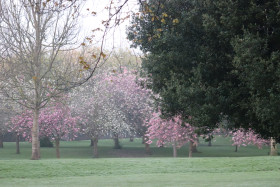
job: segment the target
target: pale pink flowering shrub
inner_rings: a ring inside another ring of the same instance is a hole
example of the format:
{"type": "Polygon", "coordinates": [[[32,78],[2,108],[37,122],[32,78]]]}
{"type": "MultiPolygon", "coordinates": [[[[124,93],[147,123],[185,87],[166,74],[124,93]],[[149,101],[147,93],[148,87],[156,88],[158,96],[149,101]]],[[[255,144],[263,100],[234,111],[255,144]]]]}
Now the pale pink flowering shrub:
{"type": "Polygon", "coordinates": [[[42,110],[39,117],[40,131],[40,135],[49,137],[53,140],[59,140],[63,139],[72,140],[76,137],[77,137],[77,133],[81,130],[80,129],[77,124],[79,117],[73,117],[69,108],[60,103],[57,103],[53,106],[49,107],[42,109],[42,110]]]}
{"type": "Polygon", "coordinates": [[[17,115],[11,118],[11,123],[7,124],[8,128],[9,128],[8,132],[13,132],[17,134],[18,136],[21,135],[26,141],[30,141],[31,143],[31,131],[33,124],[33,115],[32,111],[28,110],[27,110],[22,113],[23,114],[17,115]]]}
{"type": "MultiPolygon", "coordinates": [[[[57,103],[53,106],[42,109],[39,115],[39,136],[45,136],[49,137],[54,140],[63,138],[68,139],[73,139],[79,131],[79,129],[77,125],[78,117],[72,117],[71,112],[69,108],[59,103],[57,103]],[[68,137],[70,133],[73,137],[68,137]]],[[[25,140],[31,142],[31,131],[33,123],[33,114],[31,110],[27,110],[22,113],[11,118],[11,123],[9,126],[9,132],[14,132],[18,135],[22,135],[25,140]]]]}
{"type": "Polygon", "coordinates": [[[182,146],[190,141],[195,142],[196,142],[197,138],[197,134],[195,132],[195,128],[193,127],[189,124],[182,121],[181,116],[176,116],[170,119],[164,119],[160,118],[160,113],[153,113],[153,114],[152,118],[148,121],[147,125],[148,129],[146,135],[149,139],[147,143],[151,144],[153,139],[157,139],[157,146],[164,146],[170,144],[174,146],[175,144],[177,148],[183,147],[182,146]]]}
{"type": "Polygon", "coordinates": [[[258,147],[260,149],[263,147],[261,146],[268,145],[270,141],[260,138],[258,134],[255,133],[252,129],[246,130],[242,128],[239,129],[234,132],[231,132],[233,144],[231,145],[239,147],[241,146],[254,145],[258,147]]]}

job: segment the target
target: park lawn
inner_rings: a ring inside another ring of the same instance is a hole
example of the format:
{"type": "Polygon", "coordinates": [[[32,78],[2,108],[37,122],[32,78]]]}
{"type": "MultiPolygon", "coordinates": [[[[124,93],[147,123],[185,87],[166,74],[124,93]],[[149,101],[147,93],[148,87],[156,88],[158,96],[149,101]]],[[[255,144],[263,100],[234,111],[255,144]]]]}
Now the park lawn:
{"type": "Polygon", "coordinates": [[[58,160],[52,159],[48,159],[36,161],[28,160],[0,160],[0,186],[280,186],[280,157],[267,157],[242,157],[228,158],[224,157],[218,158],[132,158],[113,158],[91,159],[62,159],[58,160]]]}
{"type": "Polygon", "coordinates": [[[193,158],[185,158],[188,154],[186,146],[178,151],[179,158],[172,158],[172,150],[170,147],[164,148],[158,148],[153,144],[151,147],[153,154],[146,156],[140,138],[131,143],[126,139],[120,140],[123,147],[120,151],[112,149],[113,145],[113,140],[101,140],[99,143],[100,159],[91,159],[92,151],[89,145],[90,141],[61,142],[61,159],[55,159],[55,148],[41,148],[41,160],[35,161],[30,160],[31,150],[31,144],[26,142],[21,142],[21,154],[15,154],[15,143],[4,143],[4,149],[0,149],[0,186],[69,186],[179,186],[280,186],[280,157],[273,157],[265,156],[269,150],[267,147],[260,150],[253,146],[243,147],[236,153],[227,138],[218,137],[216,142],[210,148],[202,141],[198,148],[201,153],[195,153],[193,158]]]}
{"type": "MultiPolygon", "coordinates": [[[[112,149],[114,144],[112,139],[105,139],[98,142],[99,156],[101,158],[138,157],[172,157],[172,147],[163,147],[157,148],[154,141],[151,145],[151,150],[152,154],[148,155],[145,153],[144,146],[141,139],[135,139],[132,143],[127,139],[119,139],[122,146],[122,150],[112,149]]],[[[262,156],[267,156],[269,151],[269,147],[267,146],[259,149],[255,146],[240,147],[238,151],[234,153],[235,147],[231,145],[230,138],[216,137],[211,147],[207,146],[207,143],[202,140],[201,139],[198,148],[199,153],[193,153],[193,157],[239,157],[262,156]]],[[[71,141],[73,142],[62,141],[60,150],[61,152],[61,158],[80,159],[86,159],[92,157],[92,149],[90,146],[90,141],[86,140],[84,141],[71,141]]],[[[31,143],[27,142],[20,142],[20,150],[21,154],[15,154],[16,150],[14,142],[4,142],[4,149],[0,149],[0,160],[10,159],[30,159],[31,155],[31,143]]],[[[41,159],[56,159],[55,148],[41,148],[41,159]]],[[[188,157],[188,145],[187,145],[178,150],[178,157],[188,157]]]]}

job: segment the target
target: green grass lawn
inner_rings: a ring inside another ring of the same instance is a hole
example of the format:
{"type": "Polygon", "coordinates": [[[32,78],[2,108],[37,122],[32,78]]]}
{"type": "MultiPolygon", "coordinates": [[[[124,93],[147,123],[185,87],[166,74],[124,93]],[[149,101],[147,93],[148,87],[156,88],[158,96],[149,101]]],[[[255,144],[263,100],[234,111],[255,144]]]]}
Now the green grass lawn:
{"type": "MultiPolygon", "coordinates": [[[[121,150],[113,149],[113,140],[106,139],[104,140],[100,140],[98,144],[99,150],[99,154],[100,158],[108,158],[131,157],[172,157],[172,147],[162,147],[160,148],[156,147],[155,143],[151,144],[151,148],[152,154],[150,155],[145,154],[144,145],[141,143],[142,139],[135,139],[132,143],[127,139],[119,139],[122,146],[121,150]]],[[[229,138],[220,137],[216,137],[215,141],[211,147],[207,146],[207,143],[201,140],[198,148],[199,153],[193,153],[193,157],[240,157],[263,156],[267,156],[269,151],[269,147],[263,147],[263,149],[259,149],[255,146],[240,147],[239,151],[234,153],[235,147],[231,145],[229,138]]],[[[69,142],[61,141],[61,159],[68,158],[74,159],[91,158],[92,156],[92,149],[90,146],[90,141],[75,141],[69,142]]],[[[0,160],[13,159],[30,159],[31,155],[31,143],[25,142],[20,142],[20,150],[21,154],[15,154],[16,150],[14,142],[4,142],[4,149],[0,149],[0,160]]],[[[41,148],[41,159],[56,159],[55,148],[41,148]]],[[[178,150],[178,157],[188,157],[188,145],[187,145],[178,150]]]]}
{"type": "Polygon", "coordinates": [[[140,139],[130,142],[126,139],[120,141],[123,147],[120,151],[112,149],[113,145],[113,140],[101,140],[99,144],[100,158],[96,159],[91,158],[92,154],[89,141],[61,142],[61,159],[55,159],[55,148],[41,148],[41,160],[36,161],[30,160],[31,152],[31,144],[26,142],[21,142],[21,155],[15,154],[15,143],[4,143],[4,149],[0,149],[0,186],[90,186],[186,186],[280,186],[280,157],[273,157],[267,156],[269,149],[265,148],[260,150],[253,146],[243,147],[236,153],[228,139],[222,138],[217,138],[212,147],[208,147],[207,144],[202,142],[198,148],[201,153],[195,153],[193,158],[187,158],[188,152],[186,147],[181,148],[178,153],[179,158],[172,158],[172,148],[158,148],[153,144],[151,147],[153,155],[146,155],[140,139]]]}

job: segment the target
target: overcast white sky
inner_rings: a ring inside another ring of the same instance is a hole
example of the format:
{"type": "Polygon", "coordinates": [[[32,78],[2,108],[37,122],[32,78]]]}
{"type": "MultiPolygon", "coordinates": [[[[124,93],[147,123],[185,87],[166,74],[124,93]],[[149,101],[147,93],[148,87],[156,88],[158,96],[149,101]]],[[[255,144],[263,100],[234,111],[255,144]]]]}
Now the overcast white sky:
{"type": "MultiPolygon", "coordinates": [[[[108,12],[109,11],[104,8],[109,5],[111,1],[112,0],[87,0],[84,6],[84,14],[82,20],[82,25],[81,32],[84,36],[92,34],[91,30],[102,26],[101,22],[107,18],[108,18],[108,12]],[[92,16],[91,13],[92,11],[97,12],[96,16],[92,16]]],[[[129,42],[126,38],[126,28],[129,24],[129,20],[127,20],[117,28],[116,28],[109,33],[106,38],[105,49],[111,50],[114,46],[114,49],[123,48],[121,49],[126,49],[130,46],[129,42]]],[[[123,12],[122,17],[126,16],[126,12],[131,11],[137,11],[138,9],[137,0],[129,0],[127,4],[125,6],[122,11],[123,12]]],[[[124,0],[114,0],[115,4],[119,5],[123,4],[124,0]]],[[[99,34],[96,33],[96,38],[95,36],[96,41],[101,40],[101,33],[99,34]]]]}

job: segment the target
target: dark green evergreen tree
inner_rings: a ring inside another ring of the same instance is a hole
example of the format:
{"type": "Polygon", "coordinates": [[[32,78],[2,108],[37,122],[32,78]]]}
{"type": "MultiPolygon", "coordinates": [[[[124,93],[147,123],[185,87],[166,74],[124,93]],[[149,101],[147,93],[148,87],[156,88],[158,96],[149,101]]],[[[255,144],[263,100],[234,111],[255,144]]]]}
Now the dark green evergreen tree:
{"type": "Polygon", "coordinates": [[[219,123],[221,119],[227,118],[236,127],[252,128],[264,137],[273,137],[280,140],[279,93],[280,82],[279,78],[280,24],[280,0],[274,0],[265,1],[253,0],[248,1],[240,0],[235,1],[221,0],[213,1],[209,0],[152,0],[141,5],[140,14],[135,14],[132,24],[128,31],[128,38],[133,41],[133,45],[139,47],[146,55],[143,61],[143,70],[151,81],[151,88],[161,96],[160,105],[166,117],[180,113],[195,126],[213,128],[219,123]]]}

